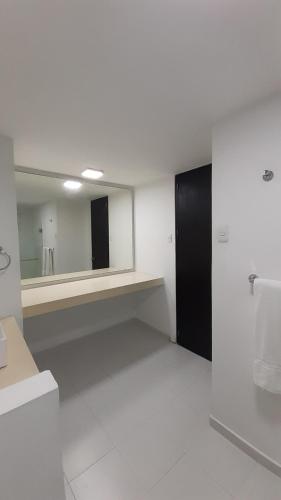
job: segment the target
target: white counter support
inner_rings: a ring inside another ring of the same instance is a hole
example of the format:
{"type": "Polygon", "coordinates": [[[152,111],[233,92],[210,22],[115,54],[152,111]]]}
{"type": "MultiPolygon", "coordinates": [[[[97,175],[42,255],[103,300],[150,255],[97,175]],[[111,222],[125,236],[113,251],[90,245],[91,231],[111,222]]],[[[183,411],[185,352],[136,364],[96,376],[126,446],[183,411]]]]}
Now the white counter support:
{"type": "Polygon", "coordinates": [[[39,373],[38,369],[31,354],[20,329],[14,317],[9,316],[0,320],[0,326],[4,333],[7,339],[7,366],[0,368],[0,389],[7,387],[39,373]]]}
{"type": "Polygon", "coordinates": [[[0,369],[0,498],[4,500],[65,500],[64,486],[59,431],[59,394],[57,384],[49,370],[40,374],[16,321],[14,317],[5,317],[0,322],[7,338],[8,365],[0,369]]]}
{"type": "Polygon", "coordinates": [[[50,372],[46,371],[0,390],[0,472],[1,498],[8,500],[48,500],[52,499],[65,500],[64,486],[58,422],[59,416],[59,404],[58,387],[50,372]]]}

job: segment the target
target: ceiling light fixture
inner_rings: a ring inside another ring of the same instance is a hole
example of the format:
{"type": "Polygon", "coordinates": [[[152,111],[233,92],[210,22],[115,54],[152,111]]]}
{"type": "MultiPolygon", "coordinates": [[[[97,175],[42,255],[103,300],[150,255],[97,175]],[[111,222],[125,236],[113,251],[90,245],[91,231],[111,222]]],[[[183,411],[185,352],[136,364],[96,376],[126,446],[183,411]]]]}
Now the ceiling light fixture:
{"type": "Polygon", "coordinates": [[[85,178],[92,179],[96,179],[94,180],[101,178],[104,174],[104,172],[103,171],[90,168],[88,168],[84,170],[81,175],[85,178]]]}
{"type": "Polygon", "coordinates": [[[80,189],[82,185],[82,183],[78,181],[70,180],[68,180],[63,183],[65,184],[63,184],[66,189],[75,191],[76,190],[80,189]]]}

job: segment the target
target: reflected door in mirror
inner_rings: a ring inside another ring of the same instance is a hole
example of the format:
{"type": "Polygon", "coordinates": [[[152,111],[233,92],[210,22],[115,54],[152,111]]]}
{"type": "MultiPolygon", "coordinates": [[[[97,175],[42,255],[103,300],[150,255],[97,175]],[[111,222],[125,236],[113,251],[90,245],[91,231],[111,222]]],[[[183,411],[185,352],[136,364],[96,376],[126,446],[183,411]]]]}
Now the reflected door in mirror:
{"type": "Polygon", "coordinates": [[[108,205],[108,196],[107,196],[91,201],[91,220],[92,242],[92,269],[103,269],[109,267],[109,228],[108,205]]]}

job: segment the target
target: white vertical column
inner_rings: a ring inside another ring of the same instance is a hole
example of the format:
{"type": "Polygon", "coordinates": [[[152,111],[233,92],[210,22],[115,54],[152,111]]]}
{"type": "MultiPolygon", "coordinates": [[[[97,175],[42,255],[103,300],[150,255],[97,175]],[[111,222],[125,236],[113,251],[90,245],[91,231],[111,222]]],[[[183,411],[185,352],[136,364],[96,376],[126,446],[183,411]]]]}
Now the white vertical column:
{"type": "Polygon", "coordinates": [[[135,191],[135,233],[136,255],[136,270],[162,276],[165,280],[165,285],[144,295],[137,308],[137,318],[166,334],[174,341],[176,340],[176,301],[175,278],[175,217],[174,176],[169,177],[147,185],[137,187],[135,191]]]}
{"type": "Polygon", "coordinates": [[[60,446],[59,423],[59,402],[58,387],[50,372],[46,371],[0,390],[0,436],[1,440],[0,453],[0,498],[4,500],[65,500],[64,481],[60,446]]]}
{"type": "MultiPolygon", "coordinates": [[[[0,272],[0,318],[8,315],[15,316],[19,323],[22,324],[22,319],[20,295],[20,278],[19,251],[16,204],[16,193],[14,171],[13,148],[13,141],[9,138],[0,136],[0,245],[8,252],[11,257],[11,266],[5,271],[0,272]]],[[[4,260],[0,255],[0,268],[4,260]]]]}

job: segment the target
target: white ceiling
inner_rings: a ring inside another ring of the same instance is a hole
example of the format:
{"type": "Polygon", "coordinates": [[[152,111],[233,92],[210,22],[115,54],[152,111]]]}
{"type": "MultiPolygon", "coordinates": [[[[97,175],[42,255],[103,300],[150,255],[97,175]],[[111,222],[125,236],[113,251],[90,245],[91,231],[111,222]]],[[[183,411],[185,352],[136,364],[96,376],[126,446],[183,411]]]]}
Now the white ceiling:
{"type": "Polygon", "coordinates": [[[169,172],[178,172],[208,162],[211,158],[211,126],[221,117],[236,109],[279,91],[281,86],[281,0],[12,0],[3,0],[0,5],[0,132],[15,139],[15,160],[16,164],[78,175],[87,163],[105,171],[105,180],[130,184],[136,184],[158,178],[169,172]]]}

